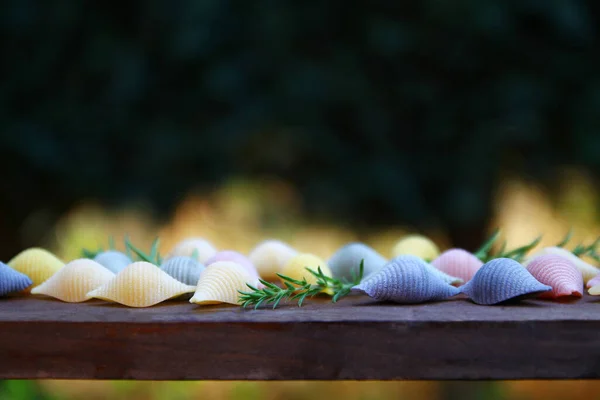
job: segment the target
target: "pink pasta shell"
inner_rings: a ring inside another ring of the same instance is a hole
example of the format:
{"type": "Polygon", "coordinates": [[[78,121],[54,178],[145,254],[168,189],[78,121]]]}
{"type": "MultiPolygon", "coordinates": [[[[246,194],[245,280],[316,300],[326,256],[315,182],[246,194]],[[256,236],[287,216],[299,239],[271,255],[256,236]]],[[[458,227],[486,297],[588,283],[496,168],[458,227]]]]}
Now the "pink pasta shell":
{"type": "Polygon", "coordinates": [[[560,256],[554,255],[544,255],[533,258],[528,264],[526,268],[539,282],[551,286],[553,290],[542,293],[537,297],[544,298],[555,298],[567,296],[582,297],[583,293],[583,278],[582,274],[572,262],[560,256]]]}
{"type": "Polygon", "coordinates": [[[449,275],[461,278],[465,283],[472,279],[476,272],[480,269],[483,264],[484,263],[472,254],[462,249],[455,248],[447,250],[434,260],[431,263],[433,266],[449,275]]]}

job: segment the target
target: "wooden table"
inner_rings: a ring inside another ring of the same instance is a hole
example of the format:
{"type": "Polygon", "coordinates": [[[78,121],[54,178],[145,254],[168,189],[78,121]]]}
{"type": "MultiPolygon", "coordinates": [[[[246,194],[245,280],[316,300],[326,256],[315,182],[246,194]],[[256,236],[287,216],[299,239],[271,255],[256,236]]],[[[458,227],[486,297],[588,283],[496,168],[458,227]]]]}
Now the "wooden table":
{"type": "Polygon", "coordinates": [[[531,300],[507,306],[479,306],[463,299],[419,305],[377,304],[366,296],[348,296],[335,305],[324,299],[313,299],[301,308],[287,304],[277,309],[244,310],[234,306],[196,306],[183,301],[171,301],[151,308],[137,309],[96,301],[76,305],[30,297],[12,298],[0,301],[0,378],[136,379],[169,380],[203,379],[246,380],[314,379],[323,380],[366,379],[384,380],[399,379],[471,379],[600,378],[600,298],[587,297],[577,302],[565,303],[531,300]]]}

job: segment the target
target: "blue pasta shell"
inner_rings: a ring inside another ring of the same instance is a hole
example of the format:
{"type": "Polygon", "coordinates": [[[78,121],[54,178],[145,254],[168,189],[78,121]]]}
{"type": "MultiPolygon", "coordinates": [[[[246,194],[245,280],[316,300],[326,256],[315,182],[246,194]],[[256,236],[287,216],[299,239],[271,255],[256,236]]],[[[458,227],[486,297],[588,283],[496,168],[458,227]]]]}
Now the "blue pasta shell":
{"type": "Polygon", "coordinates": [[[364,260],[364,278],[380,270],[387,262],[385,258],[369,246],[361,243],[351,243],[342,247],[335,252],[327,262],[335,278],[351,280],[353,274],[358,275],[361,260],[364,260]]]}
{"type": "Polygon", "coordinates": [[[33,281],[26,275],[15,270],[11,268],[7,265],[0,262],[0,296],[5,296],[11,293],[14,293],[22,291],[32,285],[33,281]]]}
{"type": "Polygon", "coordinates": [[[205,268],[205,266],[191,257],[181,256],[176,256],[168,259],[161,265],[161,269],[175,279],[187,285],[197,285],[201,273],[205,268]]]}
{"type": "Polygon", "coordinates": [[[421,303],[429,301],[441,300],[459,294],[459,289],[452,286],[431,272],[424,261],[414,255],[398,256],[385,265],[382,269],[375,273],[353,288],[363,292],[377,300],[408,304],[421,303]]]}
{"type": "Polygon", "coordinates": [[[109,251],[101,252],[95,256],[93,260],[106,268],[116,274],[123,270],[124,268],[133,263],[133,261],[126,255],[118,251],[111,250],[109,251]]]}
{"type": "Polygon", "coordinates": [[[551,286],[545,285],[536,280],[522,265],[514,260],[506,258],[499,258],[490,261],[483,265],[476,273],[472,279],[460,288],[461,292],[465,294],[474,302],[481,305],[491,305],[500,303],[505,301],[530,295],[533,296],[548,291],[553,290],[551,286]]]}

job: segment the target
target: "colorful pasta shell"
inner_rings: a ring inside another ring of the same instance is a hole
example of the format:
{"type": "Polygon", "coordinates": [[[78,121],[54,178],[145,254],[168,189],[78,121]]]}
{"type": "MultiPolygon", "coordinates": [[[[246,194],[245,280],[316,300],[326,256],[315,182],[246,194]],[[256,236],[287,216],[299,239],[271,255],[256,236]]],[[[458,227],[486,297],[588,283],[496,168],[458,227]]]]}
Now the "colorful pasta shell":
{"type": "Polygon", "coordinates": [[[200,238],[188,238],[178,243],[167,256],[166,259],[178,256],[191,257],[197,254],[197,258],[200,263],[205,263],[207,259],[213,256],[217,251],[211,243],[204,239],[200,238]]]}
{"type": "Polygon", "coordinates": [[[439,256],[439,249],[435,243],[427,237],[420,235],[408,235],[398,241],[392,250],[393,257],[404,255],[414,255],[426,261],[430,261],[439,256]]]}
{"type": "Polygon", "coordinates": [[[536,280],[552,287],[551,291],[542,293],[538,296],[541,298],[555,298],[567,296],[582,297],[583,293],[583,281],[581,272],[568,260],[560,256],[550,254],[536,257],[531,260],[526,267],[536,280]]]}
{"type": "Polygon", "coordinates": [[[225,261],[229,261],[234,262],[240,265],[245,268],[250,275],[254,278],[259,279],[259,275],[255,267],[250,259],[238,252],[230,250],[224,250],[218,252],[206,261],[206,265],[208,266],[216,262],[225,261]]]}
{"type": "Polygon", "coordinates": [[[106,284],[90,292],[88,296],[118,303],[132,307],[146,307],[151,306],[186,293],[190,293],[194,291],[196,287],[190,285],[186,285],[178,281],[156,266],[147,262],[135,262],[124,269],[106,284]]]}
{"type": "Polygon", "coordinates": [[[480,269],[483,264],[484,263],[472,254],[462,249],[454,249],[447,250],[430,263],[439,270],[447,274],[462,279],[465,283],[472,279],[476,272],[480,269]]]}
{"type": "Polygon", "coordinates": [[[460,291],[468,296],[474,303],[482,305],[491,305],[498,304],[513,299],[521,298],[527,296],[531,297],[552,290],[552,287],[539,282],[520,264],[514,260],[506,258],[498,258],[488,262],[481,267],[472,279],[460,288],[460,291]]]}
{"type": "Polygon", "coordinates": [[[569,251],[563,248],[557,247],[546,247],[536,253],[530,257],[528,259],[524,264],[527,267],[528,263],[536,257],[550,254],[560,256],[573,263],[582,274],[584,283],[586,283],[591,279],[600,274],[600,269],[594,266],[587,263],[569,251]]]}
{"type": "Polygon", "coordinates": [[[250,260],[257,270],[260,276],[268,280],[278,279],[276,273],[280,273],[290,259],[297,255],[299,253],[288,245],[280,241],[274,240],[269,240],[261,243],[252,250],[249,255],[250,260]]]}
{"type": "Polygon", "coordinates": [[[21,252],[8,262],[8,265],[15,270],[28,276],[33,281],[33,285],[35,286],[39,285],[45,281],[64,266],[64,263],[51,253],[46,250],[39,248],[31,248],[21,252]]]}
{"type": "Polygon", "coordinates": [[[595,296],[600,295],[600,284],[597,284],[588,289],[588,293],[595,296]]]}
{"type": "Polygon", "coordinates": [[[358,276],[361,260],[364,260],[364,278],[380,270],[387,262],[385,258],[369,246],[361,243],[351,243],[342,247],[335,252],[327,262],[335,278],[342,279],[351,280],[354,274],[358,276]]]}
{"type": "MultiPolygon", "coordinates": [[[[317,284],[317,278],[307,270],[307,268],[317,272],[319,268],[324,275],[331,277],[332,273],[328,265],[320,258],[314,255],[306,253],[299,254],[288,261],[288,262],[281,272],[281,274],[296,280],[303,281],[301,280],[306,279],[307,283],[313,284],[317,284]]],[[[332,289],[328,288],[323,290],[324,293],[333,294],[332,289]]]]}
{"type": "Polygon", "coordinates": [[[7,265],[0,262],[0,297],[2,297],[12,293],[20,292],[31,286],[33,282],[28,276],[11,268],[7,265]]]}
{"type": "Polygon", "coordinates": [[[379,301],[389,301],[402,304],[413,304],[446,299],[459,293],[459,289],[450,285],[431,272],[426,263],[416,256],[406,255],[397,257],[385,265],[382,269],[365,279],[352,289],[360,291],[379,301]]]}
{"type": "Polygon", "coordinates": [[[600,274],[591,279],[586,283],[586,287],[589,288],[590,288],[596,285],[600,284],[600,274]]]}
{"type": "Polygon", "coordinates": [[[119,272],[132,263],[132,260],[125,254],[118,251],[111,250],[102,252],[96,255],[93,260],[106,268],[115,274],[119,272]]]}
{"type": "Polygon", "coordinates": [[[201,263],[190,257],[177,256],[167,259],[161,266],[162,270],[175,279],[187,285],[197,285],[201,272],[206,268],[201,263]]]}
{"type": "Polygon", "coordinates": [[[240,295],[239,291],[249,291],[247,284],[256,287],[257,280],[252,277],[244,267],[234,262],[228,261],[219,261],[207,266],[201,275],[194,294],[190,301],[192,303],[203,305],[226,303],[231,304],[238,304],[238,300],[240,295]]]}
{"type": "MultiPolygon", "coordinates": [[[[454,276],[449,275],[444,272],[439,270],[429,263],[422,260],[425,266],[429,272],[445,282],[451,285],[457,286],[465,282],[462,279],[454,276]]],[[[400,256],[395,258],[401,258],[406,256],[400,256]]]]}
{"type": "Polygon", "coordinates": [[[40,285],[35,287],[31,291],[32,294],[39,294],[53,297],[66,302],[82,302],[90,299],[87,293],[109,282],[115,275],[114,273],[95,261],[87,259],[79,259],[70,262],[57,272],[51,277],[40,285]]]}

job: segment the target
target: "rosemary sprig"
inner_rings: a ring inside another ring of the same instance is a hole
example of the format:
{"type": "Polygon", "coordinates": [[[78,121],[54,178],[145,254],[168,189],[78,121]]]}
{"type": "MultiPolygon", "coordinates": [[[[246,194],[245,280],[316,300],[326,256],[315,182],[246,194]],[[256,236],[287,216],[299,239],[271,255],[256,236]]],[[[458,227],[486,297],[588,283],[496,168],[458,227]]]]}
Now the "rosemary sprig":
{"type": "Polygon", "coordinates": [[[587,256],[593,259],[598,262],[600,262],[600,256],[597,251],[597,248],[600,244],[600,237],[593,242],[589,245],[586,246],[582,244],[577,245],[572,251],[573,254],[579,257],[587,256]]]}
{"type": "MultiPolygon", "coordinates": [[[[597,262],[600,262],[600,254],[598,254],[597,248],[600,244],[600,237],[595,240],[595,241],[588,245],[580,244],[576,245],[571,251],[574,255],[580,257],[587,256],[593,259],[597,262]]],[[[555,246],[565,248],[571,239],[573,232],[571,228],[566,236],[555,246]]]]}
{"type": "Polygon", "coordinates": [[[511,250],[506,250],[506,241],[504,241],[501,247],[495,252],[491,249],[500,236],[500,231],[498,228],[474,254],[478,258],[485,263],[496,258],[510,258],[520,262],[524,259],[528,252],[539,244],[543,236],[540,236],[528,244],[511,250]]]}
{"type": "Polygon", "coordinates": [[[280,287],[274,284],[261,279],[259,280],[265,287],[261,290],[247,283],[250,291],[239,291],[240,295],[238,302],[244,307],[252,306],[256,309],[263,304],[273,304],[273,310],[277,307],[282,300],[298,301],[298,306],[301,307],[307,297],[313,297],[329,288],[333,293],[332,302],[337,302],[340,298],[349,294],[352,288],[360,283],[364,274],[364,260],[361,260],[358,274],[352,273],[352,281],[339,280],[328,276],[323,273],[319,266],[316,271],[310,268],[306,268],[316,279],[316,284],[309,283],[305,277],[301,280],[297,280],[282,274],[276,274],[283,280],[284,288],[280,287]]]}
{"type": "Polygon", "coordinates": [[[528,252],[538,245],[542,239],[542,235],[540,235],[530,243],[510,251],[503,251],[498,253],[494,258],[510,258],[516,261],[520,262],[524,259],[528,252]]]}
{"type": "Polygon", "coordinates": [[[148,262],[158,266],[162,264],[162,258],[159,253],[158,248],[161,240],[157,237],[153,242],[151,246],[150,252],[151,253],[147,254],[137,247],[126,237],[125,242],[126,248],[136,254],[138,258],[142,261],[148,262]]]}
{"type": "Polygon", "coordinates": [[[501,233],[500,229],[496,229],[494,232],[482,246],[475,252],[473,254],[482,261],[487,261],[491,249],[501,233]]]}
{"type": "Polygon", "coordinates": [[[566,235],[560,242],[556,244],[556,247],[560,247],[562,248],[566,246],[571,239],[573,234],[573,229],[571,228],[566,235]]]}

